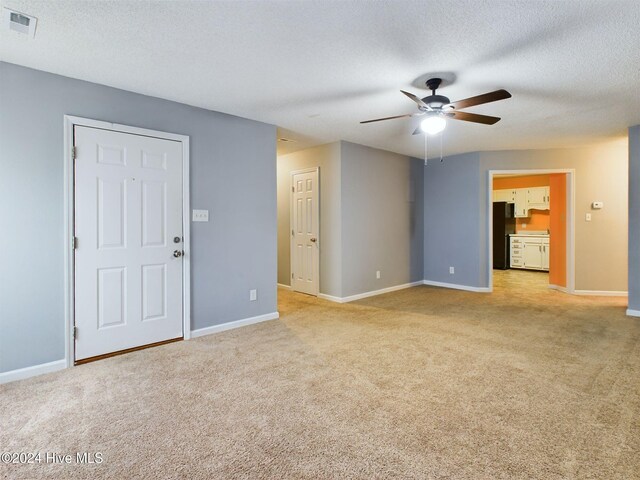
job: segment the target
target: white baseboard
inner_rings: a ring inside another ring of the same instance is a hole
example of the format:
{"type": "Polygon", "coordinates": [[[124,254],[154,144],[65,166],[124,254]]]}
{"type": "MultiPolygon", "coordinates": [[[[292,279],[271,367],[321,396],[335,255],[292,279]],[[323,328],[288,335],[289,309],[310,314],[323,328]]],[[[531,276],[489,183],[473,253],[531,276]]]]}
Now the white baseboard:
{"type": "Polygon", "coordinates": [[[400,290],[420,285],[422,285],[422,281],[418,281],[385,288],[373,291],[366,292],[345,297],[338,297],[325,294],[319,294],[318,297],[327,300],[338,303],[346,303],[382,294],[400,290]]]}
{"type": "Polygon", "coordinates": [[[340,297],[338,297],[321,293],[319,293],[318,296],[318,298],[323,299],[337,303],[344,303],[343,299],[340,297]]]}
{"type": "Polygon", "coordinates": [[[626,311],[626,315],[636,317],[640,317],[640,310],[636,310],[628,309],[626,311]]]}
{"type": "Polygon", "coordinates": [[[278,283],[277,286],[279,288],[285,289],[286,290],[290,290],[292,289],[290,285],[287,285],[278,283]]]}
{"type": "Polygon", "coordinates": [[[192,338],[203,336],[220,332],[245,326],[279,318],[279,312],[273,312],[271,313],[262,315],[239,320],[194,330],[191,331],[192,338]]]}
{"type": "Polygon", "coordinates": [[[427,280],[423,280],[424,285],[440,287],[461,290],[474,292],[487,293],[491,292],[491,289],[488,287],[478,287],[456,284],[427,280]]]}
{"type": "Polygon", "coordinates": [[[553,284],[549,284],[548,287],[550,289],[556,290],[565,293],[569,293],[567,287],[553,284]]]}
{"type": "Polygon", "coordinates": [[[64,369],[67,367],[67,363],[65,359],[60,360],[14,370],[2,373],[0,373],[0,384],[2,384],[31,377],[64,369]]]}
{"type": "Polygon", "coordinates": [[[615,296],[624,297],[628,296],[628,291],[607,291],[585,290],[574,290],[574,295],[595,296],[615,296]]]}

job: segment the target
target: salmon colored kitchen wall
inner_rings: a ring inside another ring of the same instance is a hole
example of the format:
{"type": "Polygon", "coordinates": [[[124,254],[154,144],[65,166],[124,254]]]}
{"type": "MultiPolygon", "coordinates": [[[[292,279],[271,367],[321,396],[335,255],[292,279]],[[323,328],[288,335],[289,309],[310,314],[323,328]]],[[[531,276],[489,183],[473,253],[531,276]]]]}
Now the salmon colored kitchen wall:
{"type": "Polygon", "coordinates": [[[550,230],[549,284],[566,287],[566,174],[553,174],[549,175],[533,175],[509,177],[493,177],[493,190],[504,189],[546,186],[550,187],[550,211],[536,210],[530,210],[530,217],[516,219],[516,231],[525,230],[532,230],[539,231],[550,230]]]}
{"type": "Polygon", "coordinates": [[[566,242],[567,234],[566,227],[567,223],[566,214],[566,203],[567,199],[566,186],[566,174],[554,174],[550,176],[550,229],[551,233],[550,237],[549,280],[549,284],[566,287],[566,242]]]}
{"type": "Polygon", "coordinates": [[[493,182],[493,189],[495,190],[499,189],[522,188],[544,186],[548,186],[550,181],[550,175],[527,175],[525,176],[501,176],[503,177],[495,176],[493,182]]]}

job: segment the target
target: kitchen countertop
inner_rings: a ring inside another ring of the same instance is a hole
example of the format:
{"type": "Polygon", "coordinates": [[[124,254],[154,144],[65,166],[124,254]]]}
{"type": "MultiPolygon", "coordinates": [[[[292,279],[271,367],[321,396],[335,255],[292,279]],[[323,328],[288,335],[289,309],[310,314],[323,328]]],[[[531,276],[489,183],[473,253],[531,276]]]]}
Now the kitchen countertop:
{"type": "Polygon", "coordinates": [[[549,233],[516,233],[514,234],[509,234],[509,236],[516,236],[525,237],[523,236],[530,237],[549,237],[549,233]]]}

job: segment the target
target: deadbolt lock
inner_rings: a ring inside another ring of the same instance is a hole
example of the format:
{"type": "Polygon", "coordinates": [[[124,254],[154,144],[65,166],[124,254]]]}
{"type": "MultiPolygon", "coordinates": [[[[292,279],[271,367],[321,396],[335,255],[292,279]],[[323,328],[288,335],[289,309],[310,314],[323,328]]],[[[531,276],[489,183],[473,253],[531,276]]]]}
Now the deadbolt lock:
{"type": "Polygon", "coordinates": [[[173,240],[176,244],[181,242],[181,237],[176,236],[173,240]]]}

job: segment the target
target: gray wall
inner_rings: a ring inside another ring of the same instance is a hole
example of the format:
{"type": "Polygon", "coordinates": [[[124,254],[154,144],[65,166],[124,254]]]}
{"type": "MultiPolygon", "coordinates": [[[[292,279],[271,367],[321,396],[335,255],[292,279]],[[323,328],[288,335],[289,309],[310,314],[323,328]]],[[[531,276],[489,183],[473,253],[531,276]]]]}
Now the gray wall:
{"type": "Polygon", "coordinates": [[[422,252],[423,220],[422,185],[423,161],[381,150],[343,141],[341,145],[342,237],[342,298],[353,295],[422,280],[422,252]],[[381,271],[381,279],[376,279],[376,270],[381,271]]]}
{"type": "Polygon", "coordinates": [[[320,222],[320,292],[331,296],[344,297],[421,280],[423,276],[423,162],[409,157],[343,141],[291,153],[278,157],[278,282],[290,286],[290,171],[319,166],[321,191],[320,222]],[[376,279],[375,270],[381,270],[381,279],[376,279]],[[412,198],[410,202],[409,191],[412,184],[412,198]]]}
{"type": "Polygon", "coordinates": [[[341,192],[340,143],[336,142],[307,149],[278,157],[278,284],[291,285],[290,248],[290,196],[291,180],[290,175],[292,171],[316,167],[320,167],[320,280],[319,292],[339,297],[342,289],[342,265],[340,220],[341,212],[341,192]]]}
{"type": "Polygon", "coordinates": [[[425,279],[479,287],[487,287],[489,270],[487,250],[487,191],[488,171],[498,169],[576,169],[576,252],[576,290],[627,291],[627,225],[628,161],[627,140],[623,139],[605,144],[569,149],[481,152],[444,158],[444,162],[430,161],[425,170],[425,279]],[[592,210],[590,204],[596,200],[605,202],[603,210],[592,210]],[[448,266],[456,266],[455,275],[448,275],[448,266]],[[586,212],[592,213],[592,222],[584,222],[586,212]]]}
{"type": "Polygon", "coordinates": [[[5,254],[0,266],[0,373],[64,358],[63,237],[63,115],[67,114],[187,135],[191,138],[191,207],[210,210],[210,223],[192,223],[192,325],[195,329],[276,311],[276,130],[274,126],[0,62],[0,224],[2,231],[0,246],[5,254]],[[258,302],[248,302],[249,291],[258,288],[258,302]]]}
{"type": "Polygon", "coordinates": [[[426,280],[476,287],[481,286],[480,259],[481,255],[478,234],[480,230],[479,205],[481,184],[479,170],[479,153],[475,152],[447,157],[441,162],[437,160],[429,160],[424,170],[424,276],[426,280]],[[455,274],[449,274],[449,266],[455,267],[455,274]]]}
{"type": "Polygon", "coordinates": [[[629,309],[640,311],[640,125],[629,128],[629,220],[629,239],[628,243],[629,247],[629,275],[628,279],[629,285],[629,297],[628,301],[629,309]]]}

